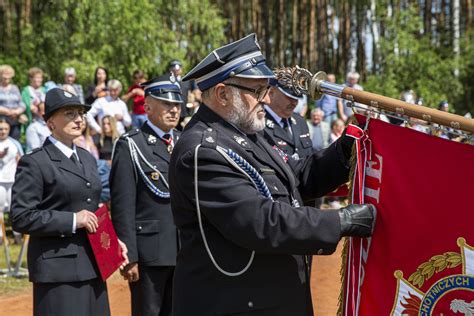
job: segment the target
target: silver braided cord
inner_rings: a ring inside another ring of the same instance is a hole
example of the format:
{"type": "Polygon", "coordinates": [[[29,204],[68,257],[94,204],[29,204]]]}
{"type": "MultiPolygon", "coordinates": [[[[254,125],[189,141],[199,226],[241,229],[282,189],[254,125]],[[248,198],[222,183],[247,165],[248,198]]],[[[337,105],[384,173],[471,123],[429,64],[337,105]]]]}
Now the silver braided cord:
{"type": "MultiPolygon", "coordinates": [[[[217,146],[216,149],[223,157],[228,162],[251,181],[262,196],[272,199],[270,192],[264,180],[256,170],[256,169],[240,156],[231,150],[217,146]]],[[[245,267],[240,271],[236,272],[230,272],[225,270],[221,267],[219,265],[213,256],[203,229],[201,212],[199,202],[198,179],[198,151],[201,145],[200,144],[195,147],[194,164],[194,182],[196,205],[197,214],[199,227],[205,248],[211,261],[218,271],[227,276],[233,277],[242,275],[244,273],[249,269],[254,259],[255,252],[253,249],[249,259],[249,260],[245,267]]]]}
{"type": "Polygon", "coordinates": [[[129,137],[125,139],[127,139],[131,156],[132,161],[138,170],[143,180],[146,185],[152,192],[152,193],[161,198],[170,198],[170,193],[159,190],[157,186],[148,178],[142,167],[140,163],[140,158],[150,168],[159,175],[159,177],[163,182],[166,188],[169,190],[169,185],[166,180],[161,174],[161,172],[157,169],[146,159],[133,139],[129,137]]]}
{"type": "Polygon", "coordinates": [[[262,196],[273,199],[270,192],[264,180],[253,166],[250,165],[247,161],[237,154],[230,149],[226,149],[219,146],[217,146],[216,150],[230,163],[249,178],[255,186],[262,196]]]}

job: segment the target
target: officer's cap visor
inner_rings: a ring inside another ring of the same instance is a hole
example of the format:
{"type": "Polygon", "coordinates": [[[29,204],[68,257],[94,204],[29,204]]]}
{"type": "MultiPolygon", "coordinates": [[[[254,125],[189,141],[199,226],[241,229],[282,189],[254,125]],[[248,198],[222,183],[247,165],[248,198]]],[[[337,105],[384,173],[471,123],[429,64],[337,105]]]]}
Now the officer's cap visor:
{"type": "Polygon", "coordinates": [[[267,79],[274,78],[274,75],[270,68],[264,63],[260,63],[262,64],[255,65],[240,72],[236,73],[235,77],[243,78],[260,79],[267,79]]]}
{"type": "Polygon", "coordinates": [[[302,95],[298,95],[290,88],[283,87],[279,85],[277,85],[277,87],[283,94],[292,99],[299,100],[300,97],[302,97],[302,95]]]}
{"type": "Polygon", "coordinates": [[[181,93],[176,92],[172,91],[155,91],[148,94],[146,95],[155,98],[156,99],[168,102],[175,103],[183,103],[184,101],[182,97],[181,93]]]}

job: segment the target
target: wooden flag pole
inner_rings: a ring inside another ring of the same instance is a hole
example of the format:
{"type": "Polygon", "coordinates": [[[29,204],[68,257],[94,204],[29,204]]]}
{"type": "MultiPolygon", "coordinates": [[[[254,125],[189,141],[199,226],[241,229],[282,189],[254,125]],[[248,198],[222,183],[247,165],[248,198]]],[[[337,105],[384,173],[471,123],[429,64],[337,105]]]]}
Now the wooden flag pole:
{"type": "Polygon", "coordinates": [[[306,69],[297,66],[295,67],[280,68],[275,70],[276,78],[287,86],[292,88],[298,93],[303,93],[309,95],[314,99],[319,99],[322,94],[329,94],[352,102],[361,103],[377,109],[382,112],[386,111],[402,116],[417,118],[432,123],[474,134],[474,119],[466,118],[462,116],[434,109],[424,106],[417,105],[365,91],[358,90],[341,85],[328,82],[326,73],[321,71],[314,75],[306,69]]]}

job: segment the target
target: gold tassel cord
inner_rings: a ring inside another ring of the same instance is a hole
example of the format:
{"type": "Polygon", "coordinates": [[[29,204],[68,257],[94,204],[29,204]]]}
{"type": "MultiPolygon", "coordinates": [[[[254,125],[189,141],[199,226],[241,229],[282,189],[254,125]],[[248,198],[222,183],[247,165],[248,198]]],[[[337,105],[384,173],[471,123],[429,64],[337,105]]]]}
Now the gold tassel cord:
{"type": "MultiPolygon", "coordinates": [[[[347,260],[349,248],[349,238],[345,237],[343,243],[344,241],[343,249],[341,255],[342,262],[340,271],[341,287],[339,293],[338,306],[337,315],[342,316],[343,312],[343,301],[345,293],[344,282],[346,277],[345,273],[347,266],[347,260]]],[[[352,195],[351,193],[353,189],[354,183],[353,184],[357,161],[357,156],[355,142],[352,148],[351,160],[350,161],[349,185],[349,196],[348,196],[350,204],[353,203],[352,199],[352,195]]],[[[357,120],[353,117],[354,123],[357,120]]]]}

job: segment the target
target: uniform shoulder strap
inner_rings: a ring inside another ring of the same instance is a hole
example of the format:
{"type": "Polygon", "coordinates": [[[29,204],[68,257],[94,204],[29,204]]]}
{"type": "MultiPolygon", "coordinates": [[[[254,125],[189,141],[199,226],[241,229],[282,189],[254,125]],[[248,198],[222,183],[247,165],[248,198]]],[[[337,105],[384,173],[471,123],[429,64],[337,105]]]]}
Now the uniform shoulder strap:
{"type": "Polygon", "coordinates": [[[207,148],[216,149],[217,145],[217,131],[214,129],[210,127],[208,127],[208,128],[204,130],[201,142],[201,146],[205,148],[207,148]]]}

